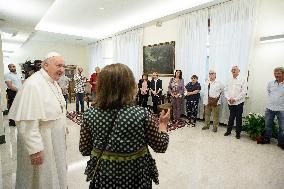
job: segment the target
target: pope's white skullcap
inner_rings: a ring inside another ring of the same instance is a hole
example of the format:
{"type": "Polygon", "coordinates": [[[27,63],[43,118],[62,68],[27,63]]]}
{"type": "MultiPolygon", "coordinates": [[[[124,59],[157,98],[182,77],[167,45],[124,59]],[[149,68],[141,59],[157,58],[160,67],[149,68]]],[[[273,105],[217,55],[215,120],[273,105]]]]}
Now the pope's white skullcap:
{"type": "Polygon", "coordinates": [[[44,60],[45,60],[52,57],[61,56],[59,53],[55,52],[50,52],[45,56],[44,60]]]}

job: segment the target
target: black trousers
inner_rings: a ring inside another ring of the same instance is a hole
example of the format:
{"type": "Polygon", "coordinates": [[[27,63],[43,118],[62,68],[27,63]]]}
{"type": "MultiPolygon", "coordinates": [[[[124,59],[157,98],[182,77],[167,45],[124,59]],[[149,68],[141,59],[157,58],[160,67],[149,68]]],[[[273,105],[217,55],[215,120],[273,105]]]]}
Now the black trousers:
{"type": "Polygon", "coordinates": [[[244,102],[243,103],[236,105],[229,105],[229,109],[230,113],[229,118],[227,130],[227,132],[231,132],[234,124],[234,120],[236,119],[236,133],[239,134],[241,133],[242,129],[242,117],[244,102]]]}
{"type": "Polygon", "coordinates": [[[79,112],[79,102],[81,107],[81,112],[84,113],[84,93],[76,93],[76,112],[79,112]]]}
{"type": "MultiPolygon", "coordinates": [[[[15,91],[10,90],[12,89],[8,89],[6,90],[8,99],[7,102],[7,107],[9,111],[15,98],[17,92],[15,91]]],[[[11,119],[9,119],[9,126],[16,126],[15,121],[11,119]]]]}
{"type": "Polygon", "coordinates": [[[153,112],[156,114],[158,114],[158,109],[157,108],[159,101],[159,97],[157,96],[152,96],[153,108],[153,112]]]}
{"type": "Polygon", "coordinates": [[[139,98],[139,105],[141,105],[143,107],[147,107],[148,97],[148,95],[141,95],[140,93],[139,98]]]}

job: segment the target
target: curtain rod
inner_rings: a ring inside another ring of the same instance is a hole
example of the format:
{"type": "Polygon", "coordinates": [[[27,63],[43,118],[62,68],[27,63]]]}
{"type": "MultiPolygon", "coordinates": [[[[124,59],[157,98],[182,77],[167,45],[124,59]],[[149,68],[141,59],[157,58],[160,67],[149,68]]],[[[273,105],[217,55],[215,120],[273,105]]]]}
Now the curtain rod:
{"type": "Polygon", "coordinates": [[[216,6],[217,6],[228,3],[234,1],[232,0],[227,0],[225,1],[219,2],[205,7],[194,10],[192,10],[188,12],[183,13],[177,16],[178,17],[186,15],[196,11],[198,11],[206,9],[210,9],[216,6]]]}

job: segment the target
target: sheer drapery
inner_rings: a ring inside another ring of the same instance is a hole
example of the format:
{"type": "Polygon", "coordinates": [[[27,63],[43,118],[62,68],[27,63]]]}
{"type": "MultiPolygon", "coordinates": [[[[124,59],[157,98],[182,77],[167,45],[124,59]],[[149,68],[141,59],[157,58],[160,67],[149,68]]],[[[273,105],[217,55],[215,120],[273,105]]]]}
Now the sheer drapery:
{"type": "Polygon", "coordinates": [[[178,19],[178,35],[176,45],[176,68],[182,70],[184,78],[186,83],[190,81],[190,77],[194,74],[198,76],[200,82],[204,82],[205,78],[204,72],[206,68],[207,48],[208,23],[208,9],[203,9],[205,10],[196,11],[180,17],[178,19]]]}
{"type": "Polygon", "coordinates": [[[218,73],[219,79],[224,80],[228,79],[230,76],[230,70],[233,65],[237,65],[240,69],[243,75],[246,75],[248,70],[248,64],[254,24],[254,19],[256,3],[256,0],[235,0],[214,7],[210,9],[210,20],[211,24],[210,31],[210,68],[215,69],[218,73]]]}
{"type": "MultiPolygon", "coordinates": [[[[183,70],[183,76],[185,80],[185,85],[189,82],[192,75],[196,75],[200,78],[198,80],[202,86],[207,76],[206,72],[207,54],[207,46],[208,24],[208,9],[204,9],[202,10],[193,12],[178,18],[178,36],[176,44],[176,68],[183,70]]],[[[203,118],[203,107],[202,102],[199,105],[199,116],[197,117],[203,118]]]]}
{"type": "Polygon", "coordinates": [[[122,63],[127,65],[132,71],[137,82],[141,77],[142,73],[142,61],[143,45],[142,41],[143,33],[143,29],[136,29],[113,37],[113,62],[116,63],[122,63]]]}
{"type": "MultiPolygon", "coordinates": [[[[209,42],[210,46],[210,52],[209,67],[217,72],[217,79],[224,83],[231,77],[231,71],[232,66],[236,65],[240,68],[241,72],[240,74],[247,77],[249,60],[250,51],[252,43],[252,36],[253,32],[257,0],[234,0],[229,2],[215,6],[210,9],[210,38],[209,42]]],[[[226,100],[223,97],[223,102],[221,108],[220,118],[220,122],[227,123],[228,119],[228,108],[226,100]]]]}
{"type": "Polygon", "coordinates": [[[113,54],[112,39],[108,38],[97,42],[94,44],[90,46],[90,54],[89,73],[89,77],[95,71],[95,67],[99,66],[97,67],[103,68],[104,66],[109,64],[112,63],[113,54]]]}

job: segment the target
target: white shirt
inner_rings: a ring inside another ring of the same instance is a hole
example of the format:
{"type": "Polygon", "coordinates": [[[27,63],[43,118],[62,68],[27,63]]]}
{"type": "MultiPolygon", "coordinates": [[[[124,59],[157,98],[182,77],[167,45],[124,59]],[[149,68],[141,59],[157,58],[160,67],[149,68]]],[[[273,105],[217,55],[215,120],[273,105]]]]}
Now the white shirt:
{"type": "Polygon", "coordinates": [[[247,86],[248,88],[247,80],[243,77],[239,75],[235,78],[233,78],[229,79],[225,86],[224,93],[226,99],[227,99],[229,105],[237,105],[243,103],[247,94],[247,86]],[[236,100],[236,102],[232,104],[228,101],[231,97],[232,98],[236,100]]]}
{"type": "MultiPolygon", "coordinates": [[[[10,72],[6,74],[5,73],[4,80],[7,81],[12,81],[12,84],[19,90],[22,86],[22,79],[20,75],[16,73],[10,72]]],[[[7,87],[8,89],[8,86],[7,87]]]]}
{"type": "Polygon", "coordinates": [[[284,81],[280,82],[282,83],[276,83],[278,82],[274,80],[274,81],[269,82],[268,87],[267,85],[268,99],[267,107],[269,110],[276,111],[284,111],[284,81]]]}
{"type": "MultiPolygon", "coordinates": [[[[203,99],[203,104],[206,105],[208,104],[208,86],[210,82],[209,96],[215,98],[219,97],[224,90],[224,88],[223,84],[219,81],[216,80],[214,81],[213,82],[208,80],[205,85],[204,90],[205,88],[205,91],[203,99]]],[[[221,101],[219,98],[218,104],[222,103],[221,102],[221,101]]]]}

